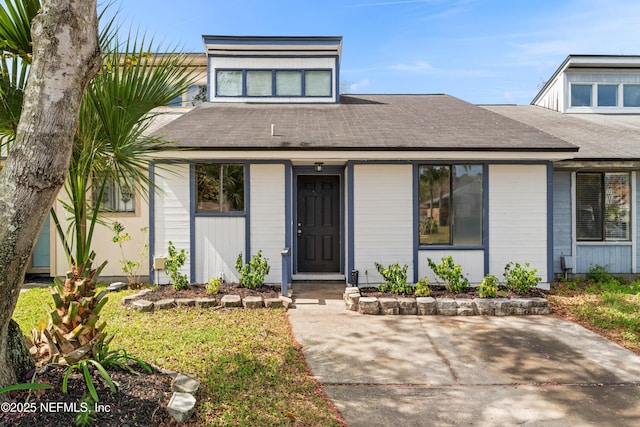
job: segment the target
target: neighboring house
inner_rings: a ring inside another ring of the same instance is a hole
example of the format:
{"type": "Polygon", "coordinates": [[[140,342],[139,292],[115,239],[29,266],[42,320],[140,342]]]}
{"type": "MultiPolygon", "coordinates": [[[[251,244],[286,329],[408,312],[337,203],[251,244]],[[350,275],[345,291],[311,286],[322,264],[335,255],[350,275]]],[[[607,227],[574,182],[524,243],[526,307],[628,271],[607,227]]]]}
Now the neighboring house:
{"type": "Polygon", "coordinates": [[[488,106],[484,108],[538,129],[581,148],[573,158],[554,163],[553,238],[553,272],[563,273],[563,256],[565,269],[575,273],[586,273],[594,266],[603,266],[613,273],[638,273],[640,231],[638,227],[638,199],[640,192],[640,56],[570,55],[541,90],[529,106],[488,106]]]}
{"type": "MultiPolygon", "coordinates": [[[[157,153],[151,177],[158,189],[150,199],[150,254],[165,256],[169,241],[190,253],[184,270],[195,283],[222,275],[227,280],[236,280],[235,259],[240,252],[246,259],[261,249],[272,267],[266,282],[275,283],[290,280],[351,280],[351,271],[359,271],[359,285],[382,283],[373,262],[408,264],[411,283],[430,272],[425,261],[451,254],[472,282],[479,282],[487,272],[500,276],[507,262],[530,262],[546,282],[553,279],[554,247],[552,216],[554,163],[571,160],[576,154],[576,145],[528,125],[446,95],[342,95],[338,94],[342,37],[241,37],[203,36],[208,59],[209,101],[159,129],[155,134],[176,142],[178,150],[157,153]]],[[[150,275],[159,274],[156,280],[166,284],[168,277],[150,269],[150,275]]]]}

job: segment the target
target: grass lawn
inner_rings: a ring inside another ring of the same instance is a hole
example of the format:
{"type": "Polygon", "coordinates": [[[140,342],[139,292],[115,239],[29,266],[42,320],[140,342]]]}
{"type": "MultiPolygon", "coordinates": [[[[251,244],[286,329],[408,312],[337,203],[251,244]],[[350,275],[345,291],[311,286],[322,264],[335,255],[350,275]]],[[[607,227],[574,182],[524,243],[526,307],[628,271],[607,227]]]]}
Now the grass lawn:
{"type": "Polygon", "coordinates": [[[557,283],[552,286],[553,294],[549,296],[549,303],[554,315],[571,320],[635,352],[640,355],[640,281],[626,283],[607,275],[596,281],[574,281],[557,283]]]}
{"type": "MultiPolygon", "coordinates": [[[[102,311],[101,319],[107,321],[107,331],[116,335],[109,347],[126,349],[128,353],[165,368],[196,375],[202,382],[198,395],[199,408],[192,425],[312,425],[335,426],[344,425],[338,413],[330,404],[307,370],[299,345],[294,342],[285,310],[234,310],[228,311],[183,307],[151,313],[142,313],[123,309],[119,300],[131,291],[110,294],[110,300],[102,311]]],[[[28,335],[39,319],[46,320],[51,298],[47,289],[32,289],[20,295],[14,318],[28,335]]]]}

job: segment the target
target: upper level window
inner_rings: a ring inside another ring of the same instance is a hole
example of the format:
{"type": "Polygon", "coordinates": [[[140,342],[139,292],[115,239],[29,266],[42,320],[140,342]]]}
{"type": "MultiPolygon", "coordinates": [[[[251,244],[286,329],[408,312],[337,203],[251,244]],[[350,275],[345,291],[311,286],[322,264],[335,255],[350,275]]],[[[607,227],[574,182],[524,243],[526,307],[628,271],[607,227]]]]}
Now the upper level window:
{"type": "Polygon", "coordinates": [[[479,246],[483,244],[483,165],[458,164],[460,165],[425,165],[419,167],[419,241],[421,245],[440,245],[479,246]]]}
{"type": "Polygon", "coordinates": [[[640,84],[625,84],[623,87],[624,107],[640,107],[640,84]]]}
{"type": "Polygon", "coordinates": [[[588,107],[592,106],[592,85],[588,84],[571,84],[571,107],[588,107]]]}
{"type": "Polygon", "coordinates": [[[590,172],[576,174],[576,186],[577,190],[576,199],[577,208],[576,215],[576,232],[578,241],[626,241],[630,240],[631,197],[630,176],[629,172],[590,172]]]}
{"type": "Polygon", "coordinates": [[[331,70],[216,70],[216,96],[227,97],[330,97],[332,93],[332,77],[331,70]]]}
{"type": "Polygon", "coordinates": [[[614,107],[618,105],[617,99],[618,97],[618,85],[598,85],[597,88],[598,107],[614,107]]]}
{"type": "Polygon", "coordinates": [[[196,193],[196,212],[217,213],[240,212],[244,212],[244,165],[240,164],[195,164],[196,193]]]}

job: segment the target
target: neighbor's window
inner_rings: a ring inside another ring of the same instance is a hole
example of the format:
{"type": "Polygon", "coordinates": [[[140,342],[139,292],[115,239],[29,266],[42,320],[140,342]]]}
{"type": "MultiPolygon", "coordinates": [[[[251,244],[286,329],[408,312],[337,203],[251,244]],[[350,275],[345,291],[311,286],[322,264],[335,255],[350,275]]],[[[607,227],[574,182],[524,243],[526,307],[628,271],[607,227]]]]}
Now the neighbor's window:
{"type": "Polygon", "coordinates": [[[598,107],[613,107],[617,106],[618,89],[618,85],[597,85],[598,101],[598,107]]]}
{"type": "Polygon", "coordinates": [[[571,84],[571,107],[588,107],[592,106],[592,84],[571,84]]]}
{"type": "Polygon", "coordinates": [[[624,107],[640,107],[640,85],[632,84],[625,84],[623,87],[624,107]]]}
{"type": "Polygon", "coordinates": [[[630,240],[631,197],[630,176],[629,172],[589,172],[587,173],[577,173],[576,178],[576,186],[577,190],[576,199],[577,206],[576,219],[577,241],[626,241],[630,240]]]}
{"type": "Polygon", "coordinates": [[[276,96],[302,96],[302,71],[276,71],[276,96]]]}
{"type": "MultiPolygon", "coordinates": [[[[100,208],[100,211],[114,213],[135,213],[135,203],[134,192],[127,186],[121,186],[111,178],[107,178],[100,208]]],[[[97,187],[94,191],[94,202],[97,198],[99,189],[97,187]]]]}
{"type": "Polygon", "coordinates": [[[243,73],[239,70],[234,70],[230,71],[218,70],[216,73],[216,96],[242,96],[243,92],[243,73]]]}
{"type": "Polygon", "coordinates": [[[331,72],[319,70],[317,71],[305,71],[305,96],[331,96],[331,72]]]}
{"type": "Polygon", "coordinates": [[[421,245],[441,245],[478,246],[483,244],[483,165],[430,165],[419,167],[419,241],[421,245]]]}
{"type": "Polygon", "coordinates": [[[196,184],[196,195],[197,199],[196,212],[216,212],[220,213],[231,212],[240,212],[244,211],[244,165],[238,164],[198,164],[195,166],[196,184]]]}
{"type": "Polygon", "coordinates": [[[272,96],[272,71],[246,71],[246,96],[272,96]]]}

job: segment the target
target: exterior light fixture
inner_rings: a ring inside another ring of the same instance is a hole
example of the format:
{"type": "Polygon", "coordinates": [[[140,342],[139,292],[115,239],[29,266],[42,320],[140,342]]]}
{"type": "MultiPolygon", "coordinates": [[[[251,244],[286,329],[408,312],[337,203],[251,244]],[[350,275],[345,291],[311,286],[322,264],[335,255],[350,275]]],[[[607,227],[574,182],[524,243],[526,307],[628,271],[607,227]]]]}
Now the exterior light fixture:
{"type": "Polygon", "coordinates": [[[316,172],[322,172],[323,168],[323,162],[316,162],[314,163],[316,172]]]}

